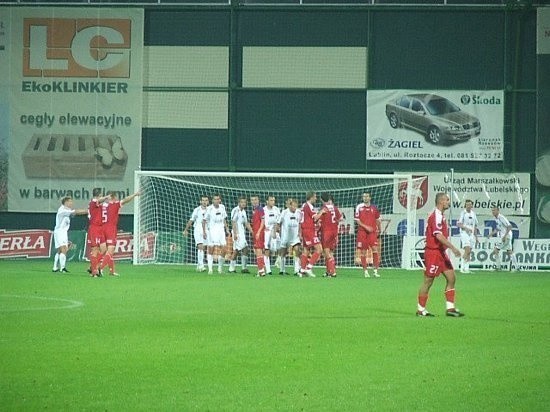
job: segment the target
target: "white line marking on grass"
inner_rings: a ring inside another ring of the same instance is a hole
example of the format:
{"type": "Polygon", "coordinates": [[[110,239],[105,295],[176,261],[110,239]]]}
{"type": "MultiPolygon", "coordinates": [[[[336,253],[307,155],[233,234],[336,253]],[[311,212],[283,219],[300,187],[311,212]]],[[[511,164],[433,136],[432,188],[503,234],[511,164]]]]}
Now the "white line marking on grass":
{"type": "Polygon", "coordinates": [[[35,299],[45,301],[52,301],[66,303],[61,306],[46,307],[46,306],[41,307],[23,308],[0,308],[0,312],[7,312],[30,311],[57,310],[60,309],[72,309],[83,306],[84,302],[74,300],[59,298],[39,296],[21,295],[0,295],[0,298],[6,298],[29,299],[35,299]]]}

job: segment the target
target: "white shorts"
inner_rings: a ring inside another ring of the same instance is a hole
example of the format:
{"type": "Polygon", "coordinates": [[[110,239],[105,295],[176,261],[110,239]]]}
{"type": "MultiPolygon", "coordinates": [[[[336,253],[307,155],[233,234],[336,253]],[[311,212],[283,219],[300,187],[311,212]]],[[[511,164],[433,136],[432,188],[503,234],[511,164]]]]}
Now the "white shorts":
{"type": "Polygon", "coordinates": [[[264,233],[264,249],[266,250],[270,250],[275,252],[278,251],[280,242],[280,238],[277,232],[274,237],[276,238],[272,237],[273,233],[271,230],[266,230],[264,233]]]}
{"type": "Polygon", "coordinates": [[[280,243],[280,248],[282,248],[286,249],[289,247],[294,246],[298,244],[302,244],[298,234],[298,228],[295,229],[297,230],[290,230],[282,232],[280,243]]]}
{"type": "Polygon", "coordinates": [[[53,234],[54,236],[54,244],[56,249],[62,246],[68,246],[69,243],[68,238],[68,231],[66,230],[54,230],[53,234]]]}
{"type": "Polygon", "coordinates": [[[495,243],[495,248],[499,250],[509,251],[512,250],[512,244],[511,235],[506,236],[505,241],[504,241],[499,237],[497,241],[495,243]]]}
{"type": "Polygon", "coordinates": [[[209,229],[207,238],[208,236],[207,245],[210,246],[224,246],[226,245],[226,241],[225,230],[224,226],[216,226],[214,227],[209,229]]]}
{"type": "Polygon", "coordinates": [[[475,237],[473,234],[465,232],[466,231],[461,231],[460,233],[460,237],[462,248],[467,247],[474,248],[475,246],[476,240],[475,242],[475,237]]]}
{"type": "Polygon", "coordinates": [[[204,244],[208,241],[204,237],[204,232],[202,228],[202,226],[196,226],[194,230],[194,235],[195,245],[204,244]]]}
{"type": "Polygon", "coordinates": [[[232,232],[233,242],[233,250],[241,251],[242,250],[248,246],[248,243],[246,239],[246,233],[240,234],[237,240],[232,232]]]}

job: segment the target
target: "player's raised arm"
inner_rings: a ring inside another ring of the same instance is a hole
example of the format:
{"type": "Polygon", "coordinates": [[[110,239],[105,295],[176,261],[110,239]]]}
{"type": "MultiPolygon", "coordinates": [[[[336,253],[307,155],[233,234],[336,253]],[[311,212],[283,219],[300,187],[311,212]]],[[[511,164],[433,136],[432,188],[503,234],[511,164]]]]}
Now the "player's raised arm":
{"type": "Polygon", "coordinates": [[[121,200],[121,205],[127,204],[128,203],[133,200],[136,196],[140,196],[142,192],[138,191],[121,200]]]}

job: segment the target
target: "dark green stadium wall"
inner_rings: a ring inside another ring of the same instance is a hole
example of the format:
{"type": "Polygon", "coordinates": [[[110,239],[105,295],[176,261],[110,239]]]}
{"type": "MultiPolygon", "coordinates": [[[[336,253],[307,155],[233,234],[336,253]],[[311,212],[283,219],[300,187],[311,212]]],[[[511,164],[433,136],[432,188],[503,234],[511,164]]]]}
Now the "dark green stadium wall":
{"type": "Polygon", "coordinates": [[[188,129],[144,129],[142,168],[147,169],[245,171],[290,171],[370,172],[443,170],[500,172],[515,171],[532,172],[534,168],[536,125],[536,57],[535,48],[536,10],[508,10],[497,8],[394,8],[390,10],[349,8],[301,9],[237,7],[227,11],[147,10],[145,45],[227,45],[230,51],[228,130],[188,129]],[[366,104],[365,93],[367,89],[505,90],[505,159],[501,162],[464,162],[366,161],[366,104]],[[311,87],[247,87],[242,80],[242,49],[251,46],[363,47],[367,49],[365,88],[311,87]],[[330,157],[313,147],[331,147],[330,157]],[[163,151],[169,141],[176,156],[163,151]],[[215,151],[204,150],[204,142],[215,151]]]}

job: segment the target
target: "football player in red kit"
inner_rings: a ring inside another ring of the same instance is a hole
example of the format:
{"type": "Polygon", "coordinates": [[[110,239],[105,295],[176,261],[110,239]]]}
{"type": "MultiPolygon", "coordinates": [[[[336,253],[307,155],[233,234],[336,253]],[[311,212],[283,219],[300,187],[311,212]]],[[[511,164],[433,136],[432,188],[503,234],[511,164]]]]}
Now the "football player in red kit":
{"type": "Polygon", "coordinates": [[[370,277],[368,270],[367,255],[369,248],[372,253],[374,272],[374,277],[380,277],[378,271],[380,264],[379,242],[380,226],[380,213],[377,207],[371,203],[371,194],[368,192],[364,192],[362,198],[363,202],[356,206],[354,220],[358,226],[356,244],[356,257],[360,262],[363,268],[365,277],[370,277]]]}
{"type": "Polygon", "coordinates": [[[327,270],[325,276],[330,277],[336,277],[336,264],[333,252],[336,248],[338,243],[338,235],[339,223],[342,218],[342,215],[338,208],[334,204],[333,196],[327,193],[323,193],[321,196],[321,200],[323,201],[323,205],[319,213],[320,214],[321,230],[321,241],[327,270]]]}
{"type": "Polygon", "coordinates": [[[298,276],[304,276],[315,277],[312,271],[312,268],[319,259],[322,253],[322,246],[316,230],[316,224],[320,216],[316,211],[314,206],[317,199],[316,193],[312,191],[306,193],[306,201],[302,206],[302,218],[300,226],[300,235],[302,242],[301,268],[298,276]]]}
{"type": "Polygon", "coordinates": [[[117,241],[118,223],[120,210],[123,205],[133,200],[135,197],[140,195],[139,191],[121,200],[117,200],[116,192],[110,191],[108,194],[108,198],[102,205],[102,227],[107,249],[103,257],[101,268],[102,270],[105,266],[109,266],[111,276],[118,276],[114,267],[114,255],[117,241]]]}
{"type": "Polygon", "coordinates": [[[258,270],[258,276],[262,277],[266,275],[265,270],[264,245],[265,247],[263,230],[260,230],[262,225],[262,220],[264,212],[263,206],[260,203],[258,195],[252,195],[250,199],[253,210],[251,221],[252,230],[253,244],[258,270]]]}
{"type": "Polygon", "coordinates": [[[426,242],[424,255],[425,265],[424,280],[419,290],[418,297],[417,316],[426,317],[434,316],[426,310],[429,291],[435,278],[442,274],[446,280],[445,292],[446,304],[446,316],[460,317],[465,315],[455,308],[455,271],[445,250],[450,249],[456,257],[461,257],[461,252],[448,239],[449,231],[449,227],[443,213],[449,208],[450,200],[448,195],[440,192],[436,194],[435,202],[436,206],[433,212],[429,215],[426,230],[426,242]]]}
{"type": "Polygon", "coordinates": [[[96,277],[100,276],[99,269],[99,263],[102,257],[101,254],[100,247],[105,244],[102,226],[102,202],[109,197],[107,196],[102,196],[102,188],[95,188],[91,191],[93,197],[88,206],[88,213],[89,223],[87,237],[87,243],[90,248],[90,262],[91,266],[89,270],[91,276],[96,277]]]}

